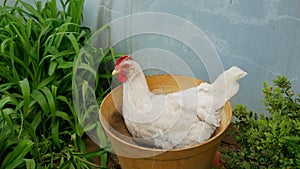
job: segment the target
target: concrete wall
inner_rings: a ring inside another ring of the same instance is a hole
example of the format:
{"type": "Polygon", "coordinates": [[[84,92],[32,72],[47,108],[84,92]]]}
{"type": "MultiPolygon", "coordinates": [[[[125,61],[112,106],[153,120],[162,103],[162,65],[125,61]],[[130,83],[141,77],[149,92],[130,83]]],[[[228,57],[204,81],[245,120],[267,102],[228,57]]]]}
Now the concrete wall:
{"type": "MultiPolygon", "coordinates": [[[[263,105],[259,102],[262,98],[261,90],[263,81],[271,82],[278,75],[285,75],[291,80],[295,90],[300,93],[299,67],[300,63],[300,0],[262,0],[258,1],[244,0],[219,0],[215,1],[205,0],[175,0],[171,1],[163,0],[97,0],[91,1],[86,1],[86,18],[85,23],[95,29],[102,25],[123,17],[127,15],[146,12],[156,12],[167,13],[175,15],[188,21],[203,31],[211,41],[217,51],[225,70],[233,65],[237,65],[248,72],[248,77],[240,81],[241,84],[240,91],[232,100],[233,104],[241,103],[248,105],[248,107],[259,112],[263,111],[263,105]]],[[[214,77],[209,75],[207,66],[203,65],[188,45],[182,43],[176,39],[155,34],[146,34],[129,37],[116,45],[118,52],[130,54],[139,52],[154,48],[164,56],[158,57],[150,56],[146,57],[148,64],[152,62],[156,66],[158,62],[165,66],[170,73],[179,73],[183,69],[182,74],[186,74],[184,67],[179,67],[181,63],[172,63],[171,55],[175,57],[180,56],[182,60],[191,70],[195,77],[203,79],[208,81],[212,81],[214,77]]],[[[123,27],[112,27],[112,32],[117,32],[130,35],[130,30],[142,25],[136,25],[134,20],[129,21],[124,23],[123,27]]],[[[157,24],[158,28],[162,24],[158,17],[157,24]]],[[[112,36],[117,40],[121,37],[112,36]]],[[[141,52],[146,55],[148,52],[141,52]]]]}

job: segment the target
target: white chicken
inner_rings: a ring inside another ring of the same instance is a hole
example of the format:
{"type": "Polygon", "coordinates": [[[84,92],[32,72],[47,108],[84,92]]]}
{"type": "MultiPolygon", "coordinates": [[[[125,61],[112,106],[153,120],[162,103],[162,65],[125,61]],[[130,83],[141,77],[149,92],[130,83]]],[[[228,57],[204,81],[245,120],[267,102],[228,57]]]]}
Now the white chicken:
{"type": "Polygon", "coordinates": [[[164,149],[179,148],[195,145],[206,141],[211,137],[215,130],[220,124],[220,113],[225,105],[225,102],[237,93],[239,89],[239,85],[236,81],[248,74],[237,67],[232,67],[223,73],[211,84],[203,82],[198,86],[177,92],[166,94],[155,94],[150,91],[147,84],[145,76],[140,66],[129,56],[123,56],[117,60],[114,71],[111,74],[118,75],[117,78],[120,82],[123,82],[123,100],[122,113],[127,129],[131,134],[135,142],[147,146],[164,149]]]}

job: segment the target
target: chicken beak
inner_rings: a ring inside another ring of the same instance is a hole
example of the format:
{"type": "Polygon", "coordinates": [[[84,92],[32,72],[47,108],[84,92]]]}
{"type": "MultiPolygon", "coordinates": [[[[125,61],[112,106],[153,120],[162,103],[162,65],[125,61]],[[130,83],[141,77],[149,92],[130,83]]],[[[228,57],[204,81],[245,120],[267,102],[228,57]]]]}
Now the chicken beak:
{"type": "Polygon", "coordinates": [[[114,76],[120,73],[119,72],[118,70],[117,70],[113,70],[112,75],[114,76]]]}

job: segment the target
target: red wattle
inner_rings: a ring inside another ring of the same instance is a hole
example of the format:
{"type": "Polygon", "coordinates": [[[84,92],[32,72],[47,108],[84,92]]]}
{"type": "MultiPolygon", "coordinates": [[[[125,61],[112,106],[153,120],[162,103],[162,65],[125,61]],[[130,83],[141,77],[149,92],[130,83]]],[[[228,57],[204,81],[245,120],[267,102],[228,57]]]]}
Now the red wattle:
{"type": "Polygon", "coordinates": [[[121,82],[126,82],[127,80],[127,76],[120,73],[117,78],[118,78],[118,81],[121,82]]]}

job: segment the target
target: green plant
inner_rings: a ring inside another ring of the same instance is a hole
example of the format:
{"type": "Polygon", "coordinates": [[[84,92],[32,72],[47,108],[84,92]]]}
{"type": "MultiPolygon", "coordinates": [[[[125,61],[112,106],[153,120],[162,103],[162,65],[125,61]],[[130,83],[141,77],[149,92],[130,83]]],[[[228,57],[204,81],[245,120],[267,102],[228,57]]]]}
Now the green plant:
{"type": "Polygon", "coordinates": [[[237,105],[233,113],[238,120],[233,124],[238,131],[236,138],[238,143],[241,148],[232,152],[225,152],[226,168],[296,168],[300,166],[300,95],[297,97],[294,96],[294,92],[291,88],[291,83],[285,76],[279,76],[273,80],[275,86],[268,86],[266,82],[264,82],[264,86],[262,90],[264,97],[263,102],[269,115],[269,116],[261,115],[259,118],[255,112],[247,110],[246,106],[241,105],[237,105]]]}
{"type": "MultiPolygon", "coordinates": [[[[40,1],[35,1],[35,7],[21,0],[17,0],[14,6],[7,6],[5,0],[0,9],[0,127],[0,169],[9,168],[71,168],[85,168],[94,167],[101,168],[101,166],[91,163],[90,158],[94,156],[105,155],[106,151],[101,149],[95,152],[87,152],[84,142],[84,131],[77,117],[72,100],[72,86],[73,68],[81,49],[89,39],[91,34],[90,29],[80,25],[84,0],[60,0],[61,9],[58,8],[56,0],[50,0],[43,3],[40,1]]],[[[97,76],[106,76],[101,82],[104,84],[97,83],[95,88],[100,90],[96,97],[100,100],[106,94],[109,82],[110,73],[105,70],[101,73],[97,72],[97,76]]],[[[111,61],[114,57],[111,49],[106,51],[100,56],[105,58],[105,62],[111,61]]],[[[103,159],[102,168],[105,168],[105,159],[103,159]]]]}

